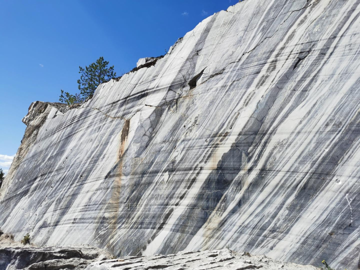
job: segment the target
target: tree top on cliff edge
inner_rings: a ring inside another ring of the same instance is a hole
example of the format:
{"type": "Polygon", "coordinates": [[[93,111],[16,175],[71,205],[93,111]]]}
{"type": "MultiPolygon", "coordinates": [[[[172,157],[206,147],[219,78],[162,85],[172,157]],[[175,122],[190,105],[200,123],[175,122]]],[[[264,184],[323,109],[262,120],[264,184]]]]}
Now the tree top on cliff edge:
{"type": "Polygon", "coordinates": [[[95,62],[84,68],[80,66],[79,68],[79,72],[81,75],[80,79],[77,81],[78,85],[78,89],[80,90],[80,95],[85,99],[89,97],[92,97],[96,89],[100,84],[108,81],[116,77],[116,73],[114,70],[114,66],[108,66],[110,62],[105,61],[103,57],[99,57],[95,62]]]}
{"type": "Polygon", "coordinates": [[[96,61],[88,66],[83,67],[79,66],[79,72],[81,76],[79,80],[77,80],[78,86],[80,93],[73,95],[68,92],[61,90],[61,94],[58,100],[63,103],[66,103],[70,106],[77,103],[80,103],[87,99],[92,97],[96,89],[100,84],[108,81],[116,77],[116,73],[114,70],[114,66],[109,66],[109,62],[105,61],[103,57],[99,57],[96,61]]]}

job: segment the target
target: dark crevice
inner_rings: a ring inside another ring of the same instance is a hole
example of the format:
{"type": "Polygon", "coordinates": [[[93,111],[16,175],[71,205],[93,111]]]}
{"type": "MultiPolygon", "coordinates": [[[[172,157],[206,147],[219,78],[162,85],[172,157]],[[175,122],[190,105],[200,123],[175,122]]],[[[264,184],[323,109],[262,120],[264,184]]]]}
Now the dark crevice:
{"type": "Polygon", "coordinates": [[[143,68],[148,68],[155,65],[159,59],[161,59],[166,55],[162,55],[157,57],[156,57],[151,61],[148,62],[144,64],[134,68],[130,71],[127,73],[116,78],[113,79],[118,82],[124,75],[132,73],[137,71],[143,68]]]}
{"type": "Polygon", "coordinates": [[[202,84],[206,82],[215,77],[223,74],[226,68],[224,68],[218,72],[211,75],[205,80],[202,82],[202,84]]]}
{"type": "Polygon", "coordinates": [[[144,269],[147,269],[145,270],[156,269],[163,269],[168,268],[171,266],[169,265],[163,264],[165,265],[158,265],[150,266],[144,269]]]}
{"type": "Polygon", "coordinates": [[[305,59],[306,59],[309,54],[310,54],[311,50],[309,51],[308,51],[300,53],[294,66],[293,69],[296,69],[301,62],[305,59]]]}
{"type": "Polygon", "coordinates": [[[188,84],[190,87],[190,89],[192,89],[196,87],[197,86],[197,82],[203,74],[203,73],[205,69],[203,69],[203,70],[190,80],[188,84]]]}
{"type": "Polygon", "coordinates": [[[209,76],[208,80],[210,80],[210,79],[219,75],[223,74],[223,73],[225,69],[224,67],[223,69],[218,72],[213,74],[209,76]]]}
{"type": "Polygon", "coordinates": [[[129,72],[130,73],[137,71],[143,68],[148,68],[155,65],[159,59],[161,59],[166,55],[162,55],[158,57],[157,57],[152,61],[150,61],[144,64],[137,67],[136,67],[129,72]]]}

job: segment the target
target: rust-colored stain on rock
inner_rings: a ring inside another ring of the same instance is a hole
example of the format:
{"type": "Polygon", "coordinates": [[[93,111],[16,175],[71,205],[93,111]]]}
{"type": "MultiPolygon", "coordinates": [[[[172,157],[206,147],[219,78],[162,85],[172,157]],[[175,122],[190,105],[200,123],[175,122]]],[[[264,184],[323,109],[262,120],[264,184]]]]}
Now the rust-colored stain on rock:
{"type": "Polygon", "coordinates": [[[115,177],[112,189],[112,193],[111,198],[109,204],[111,209],[109,222],[109,231],[111,232],[109,240],[116,233],[117,221],[119,213],[120,207],[121,180],[122,176],[123,164],[123,159],[127,144],[127,142],[130,126],[130,121],[129,119],[125,121],[121,134],[120,139],[120,145],[117,158],[118,166],[118,172],[115,177]]]}

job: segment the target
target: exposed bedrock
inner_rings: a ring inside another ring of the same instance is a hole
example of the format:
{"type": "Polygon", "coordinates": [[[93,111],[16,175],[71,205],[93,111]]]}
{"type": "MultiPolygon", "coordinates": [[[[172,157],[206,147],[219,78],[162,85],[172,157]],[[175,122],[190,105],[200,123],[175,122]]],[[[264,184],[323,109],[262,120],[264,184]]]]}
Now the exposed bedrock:
{"type": "Polygon", "coordinates": [[[53,106],[47,106],[46,118],[36,129],[36,136],[27,146],[26,151],[19,151],[5,182],[0,205],[0,227],[20,240],[28,232],[35,244],[68,246],[85,244],[107,249],[117,256],[165,254],[188,251],[228,248],[237,251],[247,251],[253,254],[264,254],[274,259],[319,266],[324,259],[334,268],[358,269],[360,247],[359,229],[360,215],[359,187],[360,167],[360,5],[358,0],[337,1],[319,0],[270,1],[248,0],[207,18],[175,44],[164,57],[98,87],[93,98],[78,108],[61,112],[53,106]]]}
{"type": "Polygon", "coordinates": [[[273,270],[285,269],[288,270],[320,270],[312,266],[304,266],[296,264],[273,261],[265,256],[252,256],[248,253],[238,254],[229,250],[225,249],[224,250],[220,250],[197,252],[181,252],[177,254],[163,255],[148,257],[136,257],[94,262],[87,267],[86,270],[106,270],[110,269],[119,270],[151,270],[155,269],[178,270],[207,270],[211,269],[220,270],[248,270],[252,269],[273,270]]]}
{"type": "Polygon", "coordinates": [[[18,269],[35,270],[44,270],[77,269],[84,269],[96,259],[106,258],[106,256],[97,250],[89,248],[76,249],[72,248],[54,248],[18,247],[13,247],[9,248],[0,248],[0,270],[13,270],[18,269]]]}

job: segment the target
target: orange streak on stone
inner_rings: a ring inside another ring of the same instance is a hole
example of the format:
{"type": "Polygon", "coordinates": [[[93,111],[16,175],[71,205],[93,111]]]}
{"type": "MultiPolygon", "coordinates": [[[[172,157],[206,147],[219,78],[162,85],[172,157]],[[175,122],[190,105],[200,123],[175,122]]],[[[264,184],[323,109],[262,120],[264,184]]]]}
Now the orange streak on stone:
{"type": "MultiPolygon", "coordinates": [[[[126,148],[130,125],[130,120],[126,120],[123,127],[121,134],[120,141],[120,145],[117,158],[118,166],[118,173],[114,181],[112,189],[112,193],[111,198],[109,203],[110,209],[110,218],[109,231],[111,232],[109,240],[116,234],[117,223],[118,215],[119,217],[120,204],[121,182],[123,166],[123,158],[126,148]]],[[[109,245],[111,241],[109,241],[108,248],[112,251],[112,247],[109,245]]]]}

